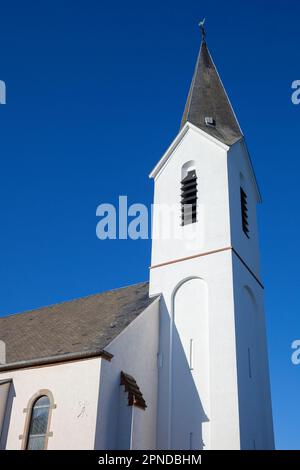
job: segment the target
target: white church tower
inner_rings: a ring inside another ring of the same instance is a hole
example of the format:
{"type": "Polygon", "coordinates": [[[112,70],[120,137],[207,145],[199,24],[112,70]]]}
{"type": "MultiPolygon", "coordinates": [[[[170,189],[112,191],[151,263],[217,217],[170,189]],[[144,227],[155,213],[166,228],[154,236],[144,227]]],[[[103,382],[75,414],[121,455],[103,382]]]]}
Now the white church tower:
{"type": "Polygon", "coordinates": [[[259,251],[256,208],[261,197],[243,135],[227,95],[207,47],[202,24],[202,42],[179,133],[150,175],[155,181],[152,254],[150,274],[150,296],[161,294],[160,311],[160,342],[158,358],[159,377],[158,400],[157,449],[273,449],[274,444],[262,283],[260,278],[259,251]],[[171,221],[165,209],[169,207],[173,208],[175,226],[168,237],[171,221]]]}

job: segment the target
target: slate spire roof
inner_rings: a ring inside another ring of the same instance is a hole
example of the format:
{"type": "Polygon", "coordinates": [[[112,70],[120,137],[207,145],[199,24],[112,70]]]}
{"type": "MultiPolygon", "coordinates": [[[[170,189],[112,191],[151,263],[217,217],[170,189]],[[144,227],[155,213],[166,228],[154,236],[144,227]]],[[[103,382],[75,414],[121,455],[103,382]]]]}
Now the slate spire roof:
{"type": "Polygon", "coordinates": [[[210,135],[216,138],[227,145],[231,145],[240,139],[243,135],[221,80],[208,49],[205,38],[205,33],[203,37],[193,77],[183,115],[181,123],[181,129],[188,121],[210,135]],[[211,120],[210,124],[205,121],[211,120]]]}

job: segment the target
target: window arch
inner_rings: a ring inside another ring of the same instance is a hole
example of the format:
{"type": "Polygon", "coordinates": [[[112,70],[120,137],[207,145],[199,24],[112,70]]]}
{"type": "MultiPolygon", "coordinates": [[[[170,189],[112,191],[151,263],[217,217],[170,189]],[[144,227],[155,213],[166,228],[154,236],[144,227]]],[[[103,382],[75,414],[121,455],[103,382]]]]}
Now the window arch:
{"type": "Polygon", "coordinates": [[[56,408],[54,402],[52,393],[48,390],[41,390],[30,399],[27,408],[23,409],[26,414],[24,433],[20,437],[22,440],[22,450],[46,450],[48,445],[48,439],[53,435],[50,431],[50,425],[52,410],[56,408]]]}
{"type": "Polygon", "coordinates": [[[45,443],[48,425],[50,406],[50,401],[48,396],[44,395],[38,398],[37,398],[32,407],[29,428],[26,445],[26,449],[31,450],[43,450],[45,447],[45,443]]]}

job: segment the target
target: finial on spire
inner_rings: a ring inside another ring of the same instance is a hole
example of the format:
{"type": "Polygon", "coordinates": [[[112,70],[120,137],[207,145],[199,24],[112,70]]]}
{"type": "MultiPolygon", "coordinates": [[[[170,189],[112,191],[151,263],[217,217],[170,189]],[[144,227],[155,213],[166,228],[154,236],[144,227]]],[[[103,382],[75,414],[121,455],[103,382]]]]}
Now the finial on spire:
{"type": "Polygon", "coordinates": [[[199,26],[201,31],[202,36],[202,40],[203,42],[207,41],[205,39],[206,34],[204,26],[205,22],[205,17],[203,20],[199,22],[199,26]]]}

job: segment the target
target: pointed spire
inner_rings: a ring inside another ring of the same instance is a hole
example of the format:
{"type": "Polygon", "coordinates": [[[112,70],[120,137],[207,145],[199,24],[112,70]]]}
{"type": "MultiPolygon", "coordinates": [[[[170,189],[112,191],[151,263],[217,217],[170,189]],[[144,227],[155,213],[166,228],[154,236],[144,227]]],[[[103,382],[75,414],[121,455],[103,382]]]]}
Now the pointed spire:
{"type": "Polygon", "coordinates": [[[204,27],[205,19],[199,23],[202,36],[202,41],[190,89],[181,123],[181,129],[187,121],[193,124],[205,132],[211,135],[227,145],[231,145],[241,138],[243,135],[227,95],[206,44],[206,33],[204,27]]]}

